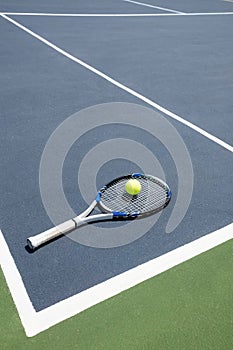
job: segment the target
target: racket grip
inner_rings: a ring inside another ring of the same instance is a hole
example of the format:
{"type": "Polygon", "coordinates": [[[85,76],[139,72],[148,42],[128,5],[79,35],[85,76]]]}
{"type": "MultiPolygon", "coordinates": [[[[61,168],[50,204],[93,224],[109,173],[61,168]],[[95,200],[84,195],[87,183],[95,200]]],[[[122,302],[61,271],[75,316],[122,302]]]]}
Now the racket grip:
{"type": "Polygon", "coordinates": [[[27,238],[27,243],[29,247],[33,250],[43,244],[63,234],[65,234],[72,230],[76,228],[76,223],[71,219],[59,225],[41,233],[31,237],[27,238]]]}

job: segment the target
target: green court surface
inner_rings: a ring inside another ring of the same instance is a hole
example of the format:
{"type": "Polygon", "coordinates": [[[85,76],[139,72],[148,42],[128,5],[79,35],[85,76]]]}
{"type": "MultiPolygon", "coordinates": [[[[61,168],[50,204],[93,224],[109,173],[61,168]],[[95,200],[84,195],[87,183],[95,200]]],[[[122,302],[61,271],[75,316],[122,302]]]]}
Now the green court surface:
{"type": "Polygon", "coordinates": [[[0,349],[71,349],[90,350],[109,349],[113,350],[128,349],[140,350],[147,349],[195,349],[202,350],[208,349],[225,350],[233,348],[233,280],[232,276],[233,256],[233,240],[194,258],[123,293],[63,322],[32,338],[26,337],[2,274],[0,276],[0,349]]]}

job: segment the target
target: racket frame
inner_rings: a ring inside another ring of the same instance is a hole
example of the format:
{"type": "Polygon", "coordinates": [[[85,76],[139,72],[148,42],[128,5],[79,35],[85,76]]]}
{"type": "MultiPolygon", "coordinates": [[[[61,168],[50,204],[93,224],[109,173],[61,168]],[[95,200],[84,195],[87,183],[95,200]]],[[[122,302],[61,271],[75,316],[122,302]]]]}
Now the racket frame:
{"type": "Polygon", "coordinates": [[[158,212],[167,206],[170,201],[171,197],[171,191],[168,185],[162,180],[150,175],[146,175],[138,173],[134,173],[126,176],[119,177],[118,180],[122,179],[139,178],[142,176],[153,179],[153,181],[156,181],[163,186],[167,194],[167,200],[162,206],[155,209],[147,213],[147,214],[137,211],[130,213],[126,212],[112,211],[105,205],[101,201],[101,197],[104,192],[109,187],[116,181],[116,179],[110,182],[105,186],[101,188],[97,195],[95,199],[86,210],[79,215],[63,223],[41,233],[27,238],[27,243],[30,249],[34,250],[40,246],[62,235],[68,234],[68,233],[85,224],[93,222],[115,219],[132,219],[138,217],[147,216],[158,212]],[[95,214],[90,216],[89,217],[90,213],[97,207],[105,213],[95,214]]]}

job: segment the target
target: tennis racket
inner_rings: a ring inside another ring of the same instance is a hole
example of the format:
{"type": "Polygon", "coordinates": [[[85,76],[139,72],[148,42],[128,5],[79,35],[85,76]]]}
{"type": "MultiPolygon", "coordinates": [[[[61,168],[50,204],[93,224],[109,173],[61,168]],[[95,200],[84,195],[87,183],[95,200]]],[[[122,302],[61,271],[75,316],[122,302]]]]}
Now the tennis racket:
{"type": "Polygon", "coordinates": [[[171,198],[171,191],[168,185],[160,179],[150,175],[136,173],[124,176],[115,179],[100,189],[95,199],[87,209],[80,215],[42,233],[36,235],[28,238],[27,241],[28,246],[33,250],[45,243],[52,240],[57,237],[66,234],[84,224],[113,219],[127,219],[146,216],[158,212],[167,206],[171,198]],[[125,189],[125,185],[129,179],[137,179],[141,185],[141,190],[139,194],[135,195],[128,194],[125,189]],[[100,209],[102,213],[89,216],[89,214],[97,207],[100,209]]]}

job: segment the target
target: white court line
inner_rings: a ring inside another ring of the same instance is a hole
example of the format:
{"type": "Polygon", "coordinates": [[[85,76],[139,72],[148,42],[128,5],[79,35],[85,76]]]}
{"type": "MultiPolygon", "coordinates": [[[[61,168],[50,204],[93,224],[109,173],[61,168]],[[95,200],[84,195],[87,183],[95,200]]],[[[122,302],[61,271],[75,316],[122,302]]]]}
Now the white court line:
{"type": "Polygon", "coordinates": [[[0,231],[0,265],[4,274],[5,278],[18,312],[21,321],[26,333],[26,335],[31,336],[31,332],[35,327],[37,330],[40,325],[35,326],[36,321],[35,320],[35,316],[36,312],[30,300],[19,272],[12,256],[10,252],[1,230],[0,231]]]}
{"type": "Polygon", "coordinates": [[[142,6],[147,7],[153,8],[169,12],[179,14],[183,14],[183,15],[186,13],[179,11],[177,11],[175,10],[162,7],[160,7],[153,5],[139,2],[130,0],[124,0],[122,1],[126,2],[142,6]]]}
{"type": "Polygon", "coordinates": [[[0,16],[4,15],[21,16],[36,16],[57,17],[164,17],[185,16],[206,16],[227,15],[233,15],[233,12],[225,12],[195,13],[165,13],[159,14],[155,13],[139,14],[88,14],[82,13],[78,14],[70,13],[41,13],[19,12],[0,12],[0,16]]]}
{"type": "Polygon", "coordinates": [[[186,261],[221,244],[233,238],[233,223],[221,229],[220,229],[167,253],[163,255],[109,279],[82,292],[57,303],[41,311],[36,312],[32,305],[26,290],[19,272],[7,245],[0,229],[0,264],[24,328],[27,336],[32,337],[56,324],[69,318],[99,303],[141,283],[186,261]]]}
{"type": "Polygon", "coordinates": [[[233,0],[221,0],[225,2],[229,2],[233,3],[233,0]]]}
{"type": "Polygon", "coordinates": [[[148,14],[140,13],[132,14],[134,13],[129,14],[125,13],[119,14],[99,14],[79,13],[40,13],[20,12],[2,12],[0,15],[24,16],[34,16],[63,17],[151,17],[170,16],[179,15],[183,15],[185,14],[167,13],[150,13],[148,14]]]}
{"type": "Polygon", "coordinates": [[[55,50],[66,57],[84,67],[109,82],[121,89],[136,97],[142,101],[160,111],[175,120],[185,125],[212,141],[233,153],[233,147],[215,136],[214,136],[201,128],[190,122],[184,119],[176,114],[161,106],[137,92],[126,86],[117,81],[109,76],[93,67],[81,60],[72,55],[60,48],[41,36],[32,31],[18,22],[9,17],[5,15],[0,15],[5,19],[24,31],[31,35],[37,39],[55,50]]]}
{"type": "Polygon", "coordinates": [[[233,12],[212,12],[208,13],[186,13],[185,16],[209,16],[224,15],[232,15],[233,13],[233,12]]]}

